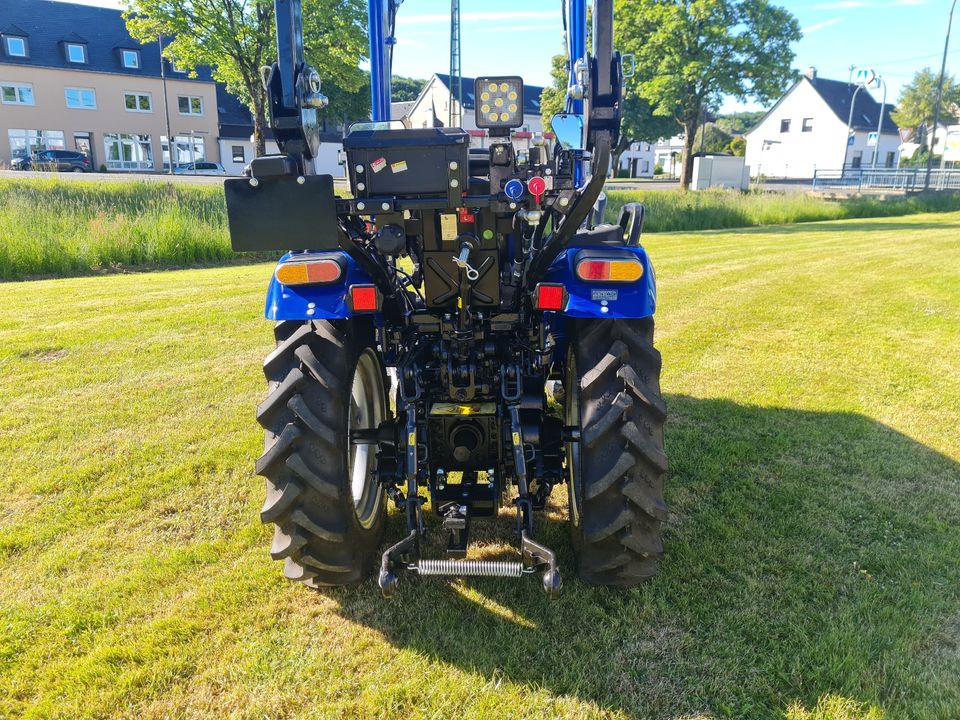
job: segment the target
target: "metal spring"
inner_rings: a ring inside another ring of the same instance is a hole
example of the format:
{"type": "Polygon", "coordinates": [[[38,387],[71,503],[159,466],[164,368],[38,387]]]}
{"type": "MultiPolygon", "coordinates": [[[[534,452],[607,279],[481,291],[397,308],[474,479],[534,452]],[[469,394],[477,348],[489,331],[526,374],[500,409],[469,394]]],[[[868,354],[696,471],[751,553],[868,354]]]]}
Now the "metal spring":
{"type": "Polygon", "coordinates": [[[520,578],[523,573],[523,563],[512,561],[447,559],[422,559],[418,563],[416,568],[420,575],[448,575],[502,577],[520,578]]]}

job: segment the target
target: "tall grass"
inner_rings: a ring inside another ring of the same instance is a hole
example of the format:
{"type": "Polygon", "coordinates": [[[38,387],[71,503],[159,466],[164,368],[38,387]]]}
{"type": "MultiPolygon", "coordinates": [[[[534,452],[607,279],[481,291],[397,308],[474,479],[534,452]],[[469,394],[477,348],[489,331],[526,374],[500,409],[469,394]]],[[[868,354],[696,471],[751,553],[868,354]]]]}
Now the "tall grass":
{"type": "Polygon", "coordinates": [[[645,231],[650,232],[689,231],[800,223],[844,219],[898,216],[927,212],[947,212],[960,210],[960,193],[946,193],[887,198],[862,197],[834,200],[813,197],[799,192],[783,194],[755,192],[742,193],[730,190],[712,190],[693,192],[612,190],[607,193],[607,222],[616,222],[622,206],[629,202],[642,202],[646,207],[645,231]]]}
{"type": "MultiPolygon", "coordinates": [[[[0,280],[49,275],[76,275],[104,269],[127,267],[171,267],[222,262],[238,259],[230,247],[223,193],[221,187],[135,181],[80,182],[51,179],[36,180],[0,179],[0,280]]],[[[887,199],[861,198],[837,201],[814,198],[799,193],[786,195],[724,191],[689,192],[612,190],[608,194],[607,219],[614,223],[623,203],[637,201],[647,204],[647,232],[706,230],[827,220],[902,215],[923,212],[960,210],[960,194],[887,199]]],[[[265,253],[258,257],[276,257],[276,253],[265,253]]]]}
{"type": "Polygon", "coordinates": [[[49,180],[4,180],[0,181],[0,278],[8,279],[34,275],[68,275],[117,266],[175,266],[227,260],[235,256],[230,248],[222,188],[122,181],[96,183],[49,180]]]}

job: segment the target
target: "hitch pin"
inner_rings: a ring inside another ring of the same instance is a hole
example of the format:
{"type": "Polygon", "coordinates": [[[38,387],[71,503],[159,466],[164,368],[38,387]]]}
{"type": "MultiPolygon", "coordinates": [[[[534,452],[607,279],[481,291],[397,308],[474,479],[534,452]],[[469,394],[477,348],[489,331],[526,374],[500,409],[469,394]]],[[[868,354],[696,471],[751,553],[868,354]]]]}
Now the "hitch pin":
{"type": "Polygon", "coordinates": [[[472,249],[468,243],[462,243],[459,256],[453,256],[453,260],[458,267],[466,272],[467,280],[476,281],[479,277],[479,272],[468,263],[469,256],[472,249]]]}

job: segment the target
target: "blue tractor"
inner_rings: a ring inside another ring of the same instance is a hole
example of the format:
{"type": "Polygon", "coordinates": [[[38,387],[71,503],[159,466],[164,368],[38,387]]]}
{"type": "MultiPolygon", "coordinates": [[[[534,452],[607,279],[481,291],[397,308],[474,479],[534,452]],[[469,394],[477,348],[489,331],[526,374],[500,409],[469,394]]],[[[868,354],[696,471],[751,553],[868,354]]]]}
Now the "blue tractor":
{"type": "Polygon", "coordinates": [[[276,347],[263,363],[269,390],[256,415],[266,432],[265,451],[255,465],[267,486],[261,519],[275,526],[271,557],[283,562],[285,577],[313,587],[353,585],[376,573],[384,595],[392,594],[402,574],[515,577],[538,573],[549,596],[560,592],[561,578],[556,555],[535,536],[535,519],[556,486],[565,484],[578,576],[587,583],[626,588],[654,576],[662,550],[665,406],[659,388],[661,358],[653,343],[656,292],[653,266],[641,244],[643,206],[627,204],[615,225],[602,223],[603,187],[621,125],[622,60],[613,48],[613,0],[594,0],[591,54],[587,51],[586,0],[566,0],[563,8],[569,54],[569,84],[565,111],[553,118],[554,136],[518,153],[510,137],[523,122],[524,81],[518,76],[477,78],[474,89],[475,125],[491,140],[486,148],[471,147],[471,135],[459,127],[408,128],[390,121],[390,84],[394,23],[400,0],[369,0],[372,119],[353,125],[343,140],[351,196],[337,197],[332,177],[313,172],[319,144],[318,110],[326,104],[317,72],[304,62],[300,0],[275,0],[279,59],[265,74],[270,124],[282,154],[255,158],[246,177],[225,182],[231,238],[236,251],[285,251],[269,283],[265,314],[274,324],[276,347]],[[515,515],[517,560],[469,559],[473,520],[497,516],[506,505],[515,515]],[[384,538],[389,501],[402,511],[407,531],[389,541],[384,538]]]}

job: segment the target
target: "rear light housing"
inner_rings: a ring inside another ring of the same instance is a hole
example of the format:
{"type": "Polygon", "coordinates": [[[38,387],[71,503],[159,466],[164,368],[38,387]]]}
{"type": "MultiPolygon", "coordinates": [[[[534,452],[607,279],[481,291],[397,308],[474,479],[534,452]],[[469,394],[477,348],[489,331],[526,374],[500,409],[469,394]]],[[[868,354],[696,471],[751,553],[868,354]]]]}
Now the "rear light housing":
{"type": "Polygon", "coordinates": [[[533,308],[539,311],[561,311],[565,308],[567,300],[567,293],[564,285],[551,283],[540,283],[534,288],[533,299],[533,308]]]}
{"type": "Polygon", "coordinates": [[[335,257],[326,256],[322,257],[299,255],[280,263],[275,272],[276,281],[289,286],[335,283],[343,279],[344,273],[343,261],[335,257]]]}
{"type": "Polygon", "coordinates": [[[595,255],[577,258],[575,269],[576,276],[582,281],[590,283],[594,282],[609,283],[623,283],[636,282],[642,278],[644,270],[643,266],[638,257],[632,255],[626,256],[607,257],[595,255]]]}
{"type": "Polygon", "coordinates": [[[348,294],[348,303],[350,308],[353,313],[371,313],[379,311],[382,303],[382,296],[376,285],[351,285],[348,294]]]}

